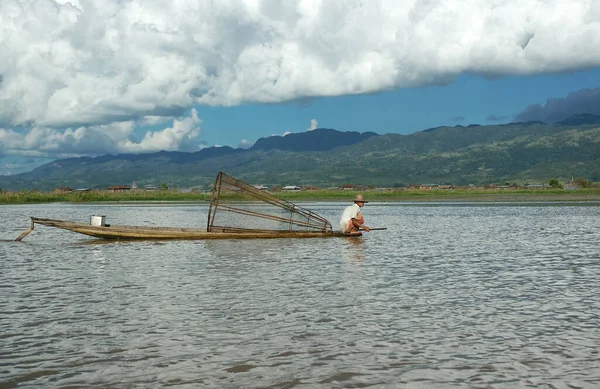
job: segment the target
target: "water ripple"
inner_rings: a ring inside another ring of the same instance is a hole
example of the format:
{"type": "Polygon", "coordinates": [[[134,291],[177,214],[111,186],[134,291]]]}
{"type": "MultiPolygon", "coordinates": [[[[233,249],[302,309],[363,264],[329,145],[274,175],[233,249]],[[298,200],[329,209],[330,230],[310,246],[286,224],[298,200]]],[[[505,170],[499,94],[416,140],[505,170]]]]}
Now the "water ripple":
{"type": "MultiPolygon", "coordinates": [[[[344,239],[169,242],[117,242],[109,244],[89,244],[91,239],[63,231],[40,227],[22,242],[9,242],[27,215],[76,219],[101,212],[116,224],[135,224],[150,220],[159,225],[198,225],[198,206],[52,205],[0,207],[8,223],[0,227],[0,261],[0,388],[144,388],[148,387],[281,388],[597,388],[600,384],[600,256],[598,251],[600,207],[369,204],[364,214],[376,225],[388,226],[388,230],[366,234],[363,238],[344,239]]],[[[314,209],[334,222],[341,210],[342,204],[320,204],[314,209]]]]}

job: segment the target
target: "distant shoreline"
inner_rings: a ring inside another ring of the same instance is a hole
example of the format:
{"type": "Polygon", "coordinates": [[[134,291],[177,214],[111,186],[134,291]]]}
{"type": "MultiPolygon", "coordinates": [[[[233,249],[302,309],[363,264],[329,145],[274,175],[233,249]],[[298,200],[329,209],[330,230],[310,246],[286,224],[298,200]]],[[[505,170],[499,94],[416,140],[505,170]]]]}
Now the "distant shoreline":
{"type": "Polygon", "coordinates": [[[431,195],[431,196],[396,198],[390,201],[405,202],[494,202],[589,202],[600,202],[600,193],[594,194],[576,194],[572,193],[558,194],[537,194],[484,194],[462,195],[450,196],[446,195],[442,196],[431,195]]]}
{"type": "MultiPolygon", "coordinates": [[[[563,202],[600,202],[600,188],[587,188],[567,191],[555,189],[549,190],[474,190],[449,191],[433,190],[429,191],[415,190],[394,190],[390,191],[372,190],[362,191],[368,201],[375,202],[418,202],[422,203],[441,202],[563,202]]],[[[82,193],[33,192],[0,192],[0,205],[21,204],[68,203],[150,203],[156,202],[167,203],[207,203],[212,195],[208,192],[192,192],[186,193],[172,190],[147,192],[143,191],[126,192],[94,191],[82,193]]],[[[277,192],[271,194],[279,198],[292,202],[351,202],[357,192],[351,191],[316,190],[311,191],[277,192]]]]}

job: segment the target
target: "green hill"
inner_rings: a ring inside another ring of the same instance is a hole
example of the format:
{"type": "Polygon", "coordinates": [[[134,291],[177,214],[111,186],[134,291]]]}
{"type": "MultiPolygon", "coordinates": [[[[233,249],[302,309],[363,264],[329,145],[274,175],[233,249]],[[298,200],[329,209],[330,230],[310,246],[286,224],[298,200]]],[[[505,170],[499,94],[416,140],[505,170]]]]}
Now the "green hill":
{"type": "Polygon", "coordinates": [[[48,190],[60,187],[78,188],[82,187],[105,188],[111,185],[138,183],[139,186],[166,183],[171,187],[187,188],[192,187],[209,188],[219,170],[251,183],[270,185],[311,185],[323,187],[336,186],[348,183],[379,186],[408,185],[414,183],[451,183],[457,185],[514,182],[546,182],[553,177],[565,181],[573,177],[584,177],[593,181],[600,181],[600,127],[597,115],[579,116],[553,125],[538,122],[514,123],[505,125],[440,127],[406,135],[388,134],[384,135],[348,133],[331,130],[318,130],[272,140],[262,140],[259,145],[248,150],[225,148],[193,153],[164,152],[141,155],[108,155],[95,158],[74,158],[55,161],[27,173],[11,176],[0,176],[0,188],[7,190],[35,189],[48,190]],[[309,137],[324,140],[319,142],[305,141],[309,137]],[[352,140],[343,141],[346,136],[352,140]]]}

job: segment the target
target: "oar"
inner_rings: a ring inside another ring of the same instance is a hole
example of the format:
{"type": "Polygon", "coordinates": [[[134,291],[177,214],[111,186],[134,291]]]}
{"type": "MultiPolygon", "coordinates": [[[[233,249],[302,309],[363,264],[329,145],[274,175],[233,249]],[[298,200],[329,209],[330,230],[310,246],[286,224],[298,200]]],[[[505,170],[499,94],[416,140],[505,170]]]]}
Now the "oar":
{"type": "MultiPolygon", "coordinates": [[[[383,230],[387,230],[387,228],[370,228],[370,231],[383,230]]],[[[365,229],[361,229],[359,230],[363,230],[365,229]]]]}
{"type": "Polygon", "coordinates": [[[24,238],[30,233],[32,232],[32,228],[30,228],[25,231],[18,237],[14,240],[16,241],[20,241],[24,238]]]}
{"type": "Polygon", "coordinates": [[[17,239],[16,237],[15,241],[20,241],[24,238],[30,233],[34,230],[35,225],[32,218],[30,229],[29,227],[26,231],[24,231],[17,239]]]}

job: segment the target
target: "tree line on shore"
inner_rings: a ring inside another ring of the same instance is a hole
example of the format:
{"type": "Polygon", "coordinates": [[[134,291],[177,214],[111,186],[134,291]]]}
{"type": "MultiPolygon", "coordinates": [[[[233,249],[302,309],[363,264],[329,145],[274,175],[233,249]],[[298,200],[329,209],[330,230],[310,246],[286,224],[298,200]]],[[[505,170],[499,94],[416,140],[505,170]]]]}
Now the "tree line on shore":
{"type": "MultiPolygon", "coordinates": [[[[569,193],[584,196],[592,195],[600,199],[600,185],[591,183],[587,180],[575,190],[570,189],[561,184],[551,180],[547,185],[518,186],[492,185],[466,188],[456,187],[450,190],[444,186],[393,188],[357,187],[353,189],[346,190],[338,188],[320,189],[314,187],[306,190],[288,191],[275,189],[277,196],[285,199],[297,201],[351,201],[358,190],[373,201],[387,201],[439,197],[468,197],[501,195],[528,196],[558,196],[569,193]]],[[[211,191],[205,191],[166,189],[153,191],[137,190],[120,191],[93,189],[82,191],[40,191],[36,190],[22,191],[0,191],[0,204],[27,204],[60,202],[81,203],[87,202],[158,201],[176,201],[209,202],[211,198],[211,191]]]]}

